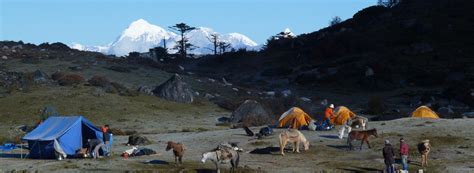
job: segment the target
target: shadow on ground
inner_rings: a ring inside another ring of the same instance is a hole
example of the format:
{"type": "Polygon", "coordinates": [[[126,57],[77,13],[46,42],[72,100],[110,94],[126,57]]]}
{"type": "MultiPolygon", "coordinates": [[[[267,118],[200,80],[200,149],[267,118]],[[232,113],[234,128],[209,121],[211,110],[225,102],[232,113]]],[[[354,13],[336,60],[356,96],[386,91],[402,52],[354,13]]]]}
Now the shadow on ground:
{"type": "Polygon", "coordinates": [[[27,156],[24,154],[14,154],[2,153],[1,155],[0,153],[0,158],[24,158],[27,156]]]}
{"type": "Polygon", "coordinates": [[[347,145],[326,145],[329,147],[341,150],[349,150],[349,146],[347,145]]]}
{"type": "Polygon", "coordinates": [[[373,168],[368,168],[364,167],[352,166],[354,167],[344,168],[340,168],[340,170],[342,170],[356,173],[360,173],[375,172],[381,172],[384,170],[381,170],[373,168]]]}
{"type": "Polygon", "coordinates": [[[324,138],[333,139],[339,139],[337,135],[320,135],[320,137],[324,138]]]}
{"type": "Polygon", "coordinates": [[[164,165],[168,165],[169,163],[169,162],[161,160],[152,160],[144,163],[147,164],[155,164],[164,165]]]}

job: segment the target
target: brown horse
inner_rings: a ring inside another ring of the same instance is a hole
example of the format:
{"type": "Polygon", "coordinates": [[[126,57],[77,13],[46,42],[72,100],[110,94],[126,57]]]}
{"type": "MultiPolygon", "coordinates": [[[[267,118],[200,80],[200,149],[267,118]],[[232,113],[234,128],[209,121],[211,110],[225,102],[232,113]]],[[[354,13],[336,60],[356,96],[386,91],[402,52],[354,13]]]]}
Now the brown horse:
{"type": "Polygon", "coordinates": [[[166,151],[173,149],[173,153],[175,157],[175,162],[177,165],[179,160],[179,164],[182,164],[182,158],[186,149],[184,145],[180,143],[176,143],[172,141],[168,141],[166,149],[166,151]]]}
{"type": "Polygon", "coordinates": [[[376,129],[372,129],[370,130],[356,131],[352,131],[349,133],[347,142],[349,146],[349,150],[352,150],[352,143],[350,143],[354,140],[361,140],[361,143],[360,150],[362,150],[362,146],[364,142],[365,141],[370,149],[371,147],[369,143],[369,139],[368,141],[369,136],[379,137],[378,136],[377,131],[376,129]]]}

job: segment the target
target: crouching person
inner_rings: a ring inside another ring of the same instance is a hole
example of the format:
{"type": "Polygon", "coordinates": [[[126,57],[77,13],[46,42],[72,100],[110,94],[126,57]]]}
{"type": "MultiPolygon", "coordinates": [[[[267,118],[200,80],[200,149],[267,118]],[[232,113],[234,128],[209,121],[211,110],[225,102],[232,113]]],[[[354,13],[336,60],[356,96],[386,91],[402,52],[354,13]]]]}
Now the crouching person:
{"type": "Polygon", "coordinates": [[[98,139],[88,139],[88,151],[91,152],[92,157],[95,159],[99,157],[99,149],[101,149],[104,145],[104,143],[98,139]]]}

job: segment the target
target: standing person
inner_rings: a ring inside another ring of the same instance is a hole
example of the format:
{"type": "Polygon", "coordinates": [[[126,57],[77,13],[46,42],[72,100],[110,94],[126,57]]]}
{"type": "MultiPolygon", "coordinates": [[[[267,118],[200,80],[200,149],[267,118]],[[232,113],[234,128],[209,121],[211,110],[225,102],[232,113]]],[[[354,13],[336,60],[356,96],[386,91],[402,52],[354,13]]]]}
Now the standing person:
{"type": "Polygon", "coordinates": [[[323,121],[325,128],[328,127],[330,127],[332,125],[331,120],[332,119],[335,117],[333,112],[334,106],[334,104],[330,104],[329,107],[327,107],[325,111],[325,115],[323,119],[323,121]]]}
{"type": "Polygon", "coordinates": [[[404,138],[400,138],[400,156],[402,164],[402,170],[405,172],[409,171],[408,170],[408,161],[409,147],[407,143],[405,143],[404,138]]]}
{"type": "Polygon", "coordinates": [[[99,150],[104,144],[103,142],[98,139],[88,139],[88,151],[92,153],[91,154],[93,157],[95,159],[99,157],[99,150]]]}
{"type": "Polygon", "coordinates": [[[108,156],[110,152],[110,142],[111,134],[112,134],[108,124],[104,125],[101,129],[102,129],[104,145],[104,147],[103,145],[104,155],[108,156]]]}
{"type": "Polygon", "coordinates": [[[394,173],[394,159],[395,153],[394,155],[394,150],[388,139],[386,140],[385,141],[385,145],[383,149],[383,154],[385,165],[385,167],[386,173],[394,173]]]}

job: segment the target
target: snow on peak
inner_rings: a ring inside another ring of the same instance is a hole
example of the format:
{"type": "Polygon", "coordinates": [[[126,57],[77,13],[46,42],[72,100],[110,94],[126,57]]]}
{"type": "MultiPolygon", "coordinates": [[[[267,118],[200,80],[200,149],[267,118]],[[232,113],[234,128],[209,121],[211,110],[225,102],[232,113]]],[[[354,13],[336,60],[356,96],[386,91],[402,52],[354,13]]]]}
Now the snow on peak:
{"type": "Polygon", "coordinates": [[[222,36],[224,40],[226,40],[232,44],[232,47],[239,49],[240,48],[245,48],[251,46],[249,47],[253,47],[259,45],[252,40],[246,36],[242,34],[238,33],[230,33],[222,36]]]}
{"type": "MultiPolygon", "coordinates": [[[[150,23],[143,19],[138,19],[130,24],[115,41],[114,41],[107,46],[85,46],[78,44],[73,44],[70,46],[80,50],[98,51],[109,54],[113,54],[118,56],[122,56],[126,55],[130,52],[148,52],[151,47],[163,46],[166,42],[166,46],[171,53],[177,52],[171,49],[175,46],[177,41],[181,40],[180,36],[173,32],[166,30],[159,26],[150,23]]],[[[199,54],[208,54],[212,53],[211,49],[213,46],[209,39],[211,34],[219,34],[210,28],[204,27],[195,27],[197,28],[186,34],[191,44],[195,46],[194,50],[189,51],[190,53],[199,54]]],[[[245,48],[246,49],[257,50],[258,44],[256,43],[246,36],[238,33],[230,33],[228,34],[219,35],[219,40],[230,43],[232,48],[237,49],[245,48]]]]}
{"type": "Polygon", "coordinates": [[[167,39],[171,37],[174,33],[172,34],[164,29],[158,26],[150,24],[146,20],[142,19],[138,19],[130,24],[126,30],[122,32],[121,38],[125,37],[129,37],[133,39],[141,39],[139,38],[147,34],[148,38],[146,39],[155,39],[152,37],[161,37],[161,39],[167,39]]]}
{"type": "Polygon", "coordinates": [[[283,32],[284,34],[289,36],[293,37],[297,36],[288,28],[286,28],[283,32]]]}

